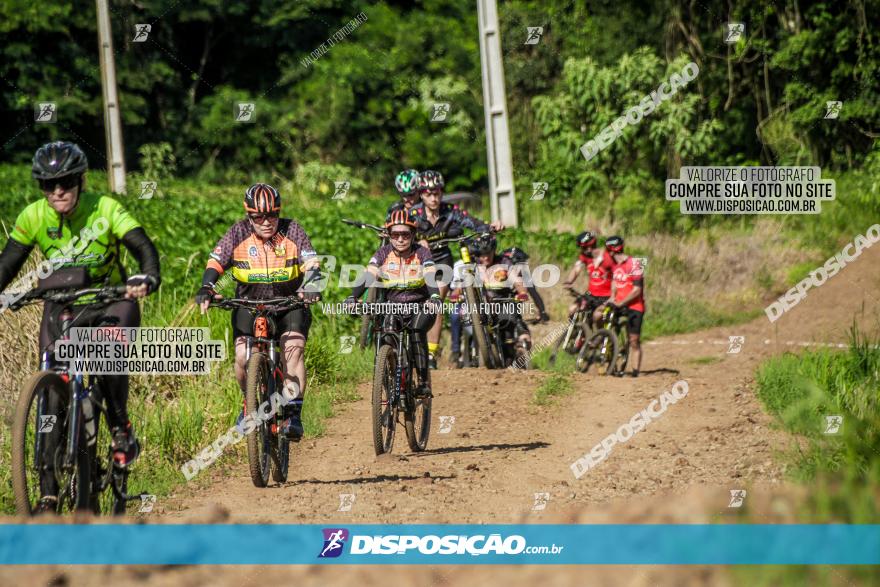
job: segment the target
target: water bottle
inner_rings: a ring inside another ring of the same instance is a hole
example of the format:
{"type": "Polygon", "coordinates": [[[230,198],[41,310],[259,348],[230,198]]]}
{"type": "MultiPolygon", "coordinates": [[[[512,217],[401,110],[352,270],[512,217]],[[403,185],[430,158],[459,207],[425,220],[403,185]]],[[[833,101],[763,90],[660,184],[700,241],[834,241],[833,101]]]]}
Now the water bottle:
{"type": "Polygon", "coordinates": [[[89,396],[84,396],[81,401],[87,445],[90,447],[94,445],[96,441],[97,429],[95,414],[94,404],[89,396]]]}

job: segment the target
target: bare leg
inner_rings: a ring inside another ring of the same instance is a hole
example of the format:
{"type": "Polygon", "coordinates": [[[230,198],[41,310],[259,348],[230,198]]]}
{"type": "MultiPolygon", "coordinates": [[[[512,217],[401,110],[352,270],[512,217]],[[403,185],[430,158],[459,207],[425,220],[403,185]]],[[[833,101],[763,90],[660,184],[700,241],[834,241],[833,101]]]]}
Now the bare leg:
{"type": "Polygon", "coordinates": [[[234,367],[235,375],[243,394],[245,390],[246,380],[246,337],[242,336],[235,339],[235,362],[234,367]]]}
{"type": "Polygon", "coordinates": [[[634,373],[637,374],[640,370],[642,355],[640,345],[640,336],[637,334],[630,334],[629,337],[630,351],[631,363],[633,366],[634,373]]]}
{"type": "Polygon", "coordinates": [[[306,376],[304,356],[305,338],[301,333],[290,331],[283,333],[279,339],[284,356],[285,370],[285,387],[288,391],[285,395],[287,399],[302,399],[305,393],[306,381],[306,376]]]}

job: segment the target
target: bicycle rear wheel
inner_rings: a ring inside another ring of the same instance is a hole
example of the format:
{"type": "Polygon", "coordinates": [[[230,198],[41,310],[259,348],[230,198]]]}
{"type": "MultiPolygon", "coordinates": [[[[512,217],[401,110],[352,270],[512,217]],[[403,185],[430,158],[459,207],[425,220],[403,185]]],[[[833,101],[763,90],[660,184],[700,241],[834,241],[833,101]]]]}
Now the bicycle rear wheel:
{"type": "MultiPolygon", "coordinates": [[[[361,349],[366,349],[371,343],[373,332],[374,316],[369,313],[365,313],[361,318],[359,337],[359,344],[361,349]]],[[[366,303],[372,303],[376,302],[377,294],[377,288],[369,287],[367,294],[366,303]]]]}
{"type": "MultiPolygon", "coordinates": [[[[404,421],[407,438],[410,449],[414,452],[420,452],[426,449],[430,432],[432,398],[417,398],[410,396],[407,402],[407,410],[404,417],[404,421]]],[[[410,389],[415,389],[423,383],[417,377],[413,378],[412,368],[410,366],[410,389]]],[[[430,379],[430,372],[428,376],[430,379]]]]}
{"type": "Polygon", "coordinates": [[[627,366],[628,362],[630,348],[629,343],[629,332],[628,328],[624,323],[617,334],[617,340],[618,352],[615,358],[613,374],[619,377],[623,376],[627,366]]]}
{"type": "Polygon", "coordinates": [[[581,332],[580,327],[581,321],[581,313],[579,312],[572,317],[566,330],[561,333],[554,343],[551,352],[548,362],[551,366],[555,364],[557,355],[561,351],[571,354],[577,354],[582,347],[586,339],[581,332]]]}
{"type": "Polygon", "coordinates": [[[269,429],[270,423],[259,418],[258,408],[260,404],[268,399],[267,386],[269,374],[267,356],[262,353],[252,353],[246,367],[246,390],[245,394],[246,414],[252,415],[256,420],[257,425],[253,431],[247,435],[247,446],[250,474],[254,485],[261,488],[267,486],[270,473],[270,460],[269,456],[271,439],[269,429]]]}
{"type": "Polygon", "coordinates": [[[127,493],[128,470],[113,466],[111,442],[111,438],[108,425],[100,426],[102,418],[106,423],[105,415],[102,410],[95,414],[96,424],[98,431],[96,441],[88,450],[91,463],[91,498],[90,509],[97,515],[107,514],[116,516],[126,514],[126,502],[121,497],[127,493]],[[102,455],[101,447],[106,447],[106,451],[102,455]]]}
{"type": "Polygon", "coordinates": [[[396,348],[386,344],[380,347],[375,360],[371,407],[373,436],[375,455],[392,452],[398,407],[393,400],[397,360],[396,348]]]}
{"type": "Polygon", "coordinates": [[[42,371],[30,377],[24,384],[17,403],[13,425],[12,464],[13,490],[17,513],[24,515],[30,515],[36,512],[40,499],[45,495],[57,495],[56,513],[62,513],[89,507],[91,478],[89,455],[85,445],[85,436],[81,433],[72,467],[65,467],[63,462],[66,449],[68,428],[71,417],[69,413],[69,387],[56,372],[42,371]]]}

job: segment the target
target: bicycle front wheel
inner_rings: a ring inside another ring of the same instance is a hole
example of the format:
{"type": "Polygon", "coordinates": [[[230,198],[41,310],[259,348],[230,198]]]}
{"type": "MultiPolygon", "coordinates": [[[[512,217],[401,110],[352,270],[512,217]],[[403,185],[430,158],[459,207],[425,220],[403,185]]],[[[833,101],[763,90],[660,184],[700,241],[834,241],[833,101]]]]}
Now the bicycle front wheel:
{"type": "Polygon", "coordinates": [[[267,387],[269,375],[268,360],[264,353],[252,353],[246,367],[246,390],[245,394],[246,412],[256,419],[257,425],[253,431],[247,435],[247,447],[250,473],[254,486],[262,488],[268,485],[270,471],[270,449],[271,437],[269,429],[270,423],[259,417],[258,408],[260,404],[268,399],[267,387]]]}
{"type": "Polygon", "coordinates": [[[43,496],[56,496],[55,513],[59,514],[89,507],[91,478],[89,454],[86,448],[84,433],[78,440],[72,464],[66,464],[67,432],[71,419],[80,415],[69,413],[69,387],[56,372],[42,371],[35,374],[24,383],[17,403],[13,425],[12,465],[13,489],[17,513],[24,515],[31,515],[37,512],[37,506],[43,496]]]}
{"type": "Polygon", "coordinates": [[[395,348],[390,345],[386,344],[380,348],[375,360],[374,374],[372,392],[372,404],[371,408],[373,437],[375,454],[379,455],[391,452],[393,446],[398,407],[393,397],[394,391],[397,361],[397,353],[395,348]]]}
{"type": "Polygon", "coordinates": [[[473,331],[481,364],[489,369],[499,368],[501,360],[494,347],[491,343],[481,315],[479,311],[479,298],[474,287],[470,286],[465,288],[466,299],[470,316],[473,331]]]}
{"type": "Polygon", "coordinates": [[[579,371],[583,373],[587,372],[591,366],[595,364],[599,375],[611,374],[612,372],[617,353],[617,341],[613,332],[608,329],[599,329],[584,345],[579,354],[576,362],[576,366],[579,371]]]}
{"type": "MultiPolygon", "coordinates": [[[[420,398],[410,397],[407,403],[408,408],[404,420],[405,427],[408,443],[412,451],[416,452],[420,452],[426,449],[430,432],[432,398],[420,398]]],[[[411,385],[411,389],[415,389],[424,382],[410,377],[411,385]]],[[[430,379],[430,372],[428,376],[430,379]]]]}

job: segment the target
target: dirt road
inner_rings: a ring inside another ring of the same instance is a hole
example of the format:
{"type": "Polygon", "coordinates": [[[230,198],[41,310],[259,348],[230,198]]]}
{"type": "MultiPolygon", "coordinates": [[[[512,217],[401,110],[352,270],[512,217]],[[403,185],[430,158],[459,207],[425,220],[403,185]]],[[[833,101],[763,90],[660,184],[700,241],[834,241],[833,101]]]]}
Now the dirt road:
{"type": "MultiPolygon", "coordinates": [[[[744,325],[664,338],[646,345],[642,376],[636,379],[574,374],[575,392],[544,408],[533,404],[534,393],[547,373],[442,369],[434,374],[434,422],[428,451],[418,454],[409,453],[401,430],[392,455],[375,458],[371,441],[367,383],[358,388],[362,399],[346,406],[328,423],[326,436],[295,446],[289,483],[261,490],[254,488],[244,466],[213,468],[202,488],[186,487],[159,505],[151,518],[157,522],[320,523],[330,525],[361,523],[518,523],[701,522],[729,515],[729,489],[748,488],[754,517],[778,521],[781,512],[769,506],[771,494],[778,489],[784,473],[774,452],[788,447],[790,439],[774,428],[752,391],[755,368],[768,356],[814,342],[843,342],[854,317],[866,330],[876,330],[875,296],[880,280],[880,249],[871,249],[773,324],[764,316],[744,325]],[[569,465],[680,379],[688,382],[689,394],[580,479],[575,479],[569,465]],[[745,336],[740,353],[728,353],[728,336],[745,336]],[[439,416],[455,416],[449,433],[439,432],[439,416]],[[534,511],[536,493],[549,493],[546,509],[534,511]],[[354,496],[350,511],[340,511],[340,494],[354,496]]],[[[416,584],[486,584],[518,579],[527,583],[552,577],[554,584],[581,585],[588,575],[597,584],[719,584],[730,579],[723,569],[640,567],[566,568],[546,569],[413,567],[394,570],[416,584]]],[[[342,569],[228,568],[217,570],[194,568],[168,569],[107,569],[118,585],[246,585],[285,576],[306,584],[329,583],[342,569]]],[[[345,583],[377,584],[388,571],[380,568],[349,568],[345,583]]],[[[82,569],[62,569],[68,585],[90,585],[82,569]]],[[[35,572],[47,582],[58,569],[41,569],[35,572]]],[[[550,326],[534,333],[538,341],[550,326]]]]}

